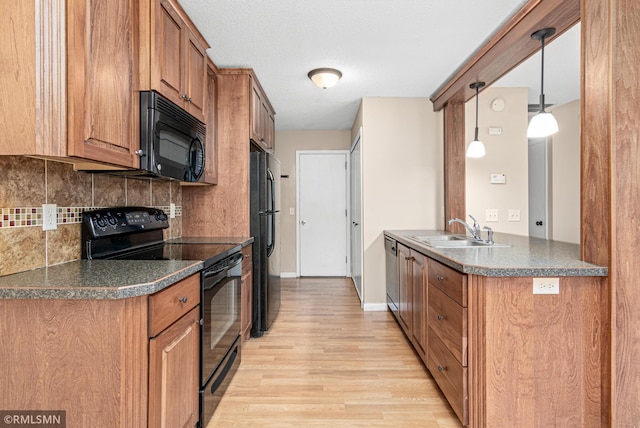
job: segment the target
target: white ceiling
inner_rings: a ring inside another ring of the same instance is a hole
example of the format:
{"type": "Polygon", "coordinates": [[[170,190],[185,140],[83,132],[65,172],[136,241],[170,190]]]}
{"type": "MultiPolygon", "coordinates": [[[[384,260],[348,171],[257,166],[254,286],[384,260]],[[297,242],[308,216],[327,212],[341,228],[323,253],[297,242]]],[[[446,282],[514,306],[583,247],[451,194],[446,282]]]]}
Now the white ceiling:
{"type": "MultiPolygon", "coordinates": [[[[253,68],[276,111],[276,130],[343,130],[351,128],[362,97],[428,97],[507,19],[523,4],[524,0],[425,0],[179,0],[183,7],[211,46],[208,53],[218,67],[244,67],[253,68]],[[324,90],[316,87],[307,77],[308,71],[321,67],[333,67],[342,71],[343,77],[335,87],[324,90]]],[[[524,71],[523,76],[535,76],[532,102],[536,104],[539,87],[539,59],[534,72],[524,71]]],[[[551,73],[545,74],[545,91],[548,103],[553,103],[551,73]]],[[[551,45],[545,51],[545,69],[552,68],[551,45]]],[[[511,86],[528,86],[527,82],[519,83],[520,77],[504,84],[511,86]]]]}

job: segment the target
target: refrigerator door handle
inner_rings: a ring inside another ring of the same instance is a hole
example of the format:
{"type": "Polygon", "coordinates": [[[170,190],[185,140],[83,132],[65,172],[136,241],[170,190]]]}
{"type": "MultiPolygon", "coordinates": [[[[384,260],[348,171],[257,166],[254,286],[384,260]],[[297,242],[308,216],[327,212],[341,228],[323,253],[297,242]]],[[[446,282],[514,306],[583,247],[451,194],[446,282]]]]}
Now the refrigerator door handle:
{"type": "Polygon", "coordinates": [[[271,170],[267,168],[267,180],[269,181],[270,189],[270,193],[267,208],[271,216],[270,233],[268,233],[269,238],[269,242],[267,244],[267,257],[271,256],[274,250],[275,244],[275,204],[275,180],[271,170]]]}

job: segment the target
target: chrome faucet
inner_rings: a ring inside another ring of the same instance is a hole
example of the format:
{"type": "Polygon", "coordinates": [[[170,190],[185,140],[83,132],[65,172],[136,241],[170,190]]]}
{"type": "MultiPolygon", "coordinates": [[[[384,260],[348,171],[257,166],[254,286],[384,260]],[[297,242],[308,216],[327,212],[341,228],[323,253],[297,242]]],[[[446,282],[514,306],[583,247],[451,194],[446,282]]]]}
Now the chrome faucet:
{"type": "Polygon", "coordinates": [[[470,215],[469,216],[473,221],[473,227],[464,221],[458,218],[449,219],[448,224],[450,225],[454,223],[460,223],[470,232],[474,239],[481,241],[480,230],[480,226],[476,219],[470,215]]]}

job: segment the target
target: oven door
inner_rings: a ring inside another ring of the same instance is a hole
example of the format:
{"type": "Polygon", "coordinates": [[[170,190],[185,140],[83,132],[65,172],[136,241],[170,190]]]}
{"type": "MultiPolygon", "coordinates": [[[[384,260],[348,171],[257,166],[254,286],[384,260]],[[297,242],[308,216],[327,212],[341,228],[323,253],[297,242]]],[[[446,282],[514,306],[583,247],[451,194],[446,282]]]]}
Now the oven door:
{"type": "Polygon", "coordinates": [[[240,334],[240,303],[242,262],[242,253],[236,253],[209,268],[202,271],[201,309],[202,313],[201,342],[201,385],[205,385],[221,364],[225,356],[240,334]]]}

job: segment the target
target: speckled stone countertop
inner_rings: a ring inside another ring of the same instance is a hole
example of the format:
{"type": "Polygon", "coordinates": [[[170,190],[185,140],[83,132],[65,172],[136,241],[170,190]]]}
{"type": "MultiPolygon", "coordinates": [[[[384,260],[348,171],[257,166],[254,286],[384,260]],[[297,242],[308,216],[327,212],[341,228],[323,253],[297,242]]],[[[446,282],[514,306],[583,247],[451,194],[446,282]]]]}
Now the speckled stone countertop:
{"type": "Polygon", "coordinates": [[[119,299],[155,293],[203,269],[203,261],[166,260],[79,260],[57,265],[0,277],[0,299],[119,299]]]}
{"type": "Polygon", "coordinates": [[[511,245],[511,247],[447,248],[433,248],[409,237],[419,235],[444,235],[449,233],[438,230],[393,230],[384,232],[384,234],[452,268],[464,273],[486,276],[506,277],[511,276],[517,277],[528,276],[608,276],[608,268],[580,261],[580,250],[579,245],[556,241],[552,241],[509,234],[495,233],[493,238],[495,243],[511,245]]]}
{"type": "MultiPolygon", "coordinates": [[[[155,293],[203,269],[203,260],[77,260],[70,262],[4,276],[0,276],[0,299],[117,299],[133,297],[155,293]]],[[[198,244],[230,244],[245,247],[254,241],[253,237],[218,237],[192,238],[186,237],[167,241],[167,243],[198,244]]]]}

